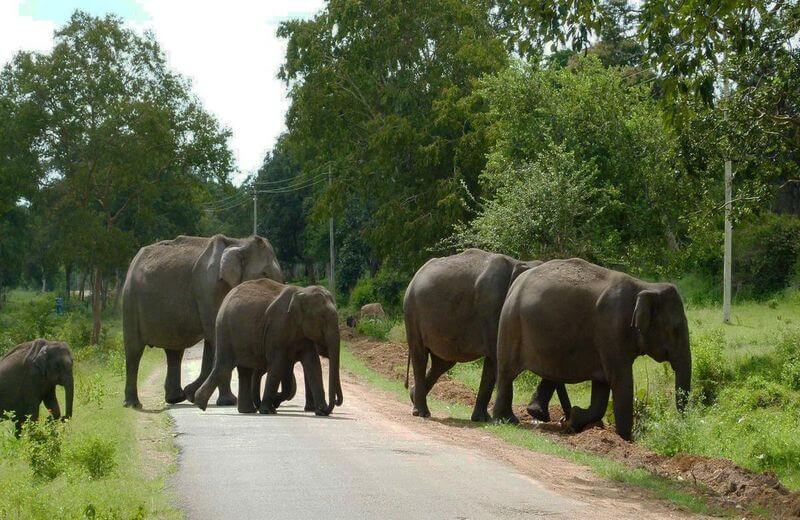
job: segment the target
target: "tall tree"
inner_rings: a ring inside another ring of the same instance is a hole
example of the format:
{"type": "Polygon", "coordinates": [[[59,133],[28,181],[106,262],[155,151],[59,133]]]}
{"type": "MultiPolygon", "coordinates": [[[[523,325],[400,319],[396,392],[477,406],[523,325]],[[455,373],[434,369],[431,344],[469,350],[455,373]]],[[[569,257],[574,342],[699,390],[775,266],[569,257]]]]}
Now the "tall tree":
{"type": "Polygon", "coordinates": [[[138,35],[115,16],[96,18],[77,10],[66,25],[56,32],[54,49],[48,54],[21,53],[3,73],[3,79],[20,98],[43,108],[44,116],[35,118],[38,125],[37,146],[30,148],[46,171],[45,190],[57,190],[58,195],[46,206],[51,219],[73,223],[60,238],[71,246],[55,248],[64,255],[79,251],[82,258],[63,258],[63,262],[86,261],[93,274],[92,306],[94,319],[93,343],[100,337],[101,283],[105,273],[124,267],[138,245],[166,232],[192,227],[205,182],[225,182],[232,168],[232,156],[227,145],[228,132],[220,129],[214,118],[205,112],[190,91],[188,82],[167,68],[165,58],[152,34],[138,35]]]}

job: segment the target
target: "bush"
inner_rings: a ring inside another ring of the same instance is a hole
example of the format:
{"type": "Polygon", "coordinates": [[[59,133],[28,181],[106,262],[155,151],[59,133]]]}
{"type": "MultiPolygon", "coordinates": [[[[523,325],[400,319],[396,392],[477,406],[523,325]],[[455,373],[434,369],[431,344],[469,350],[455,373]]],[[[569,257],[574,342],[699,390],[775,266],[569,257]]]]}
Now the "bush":
{"type": "Polygon", "coordinates": [[[78,442],[76,447],[72,449],[71,458],[77,465],[86,470],[92,480],[97,480],[109,475],[116,467],[116,448],[115,444],[100,437],[92,436],[78,442]]]}
{"type": "Polygon", "coordinates": [[[780,335],[776,349],[776,355],[779,365],[779,373],[778,375],[783,383],[793,390],[800,390],[800,331],[794,330],[786,330],[780,335]]]}
{"type": "Polygon", "coordinates": [[[350,294],[349,304],[354,310],[358,311],[363,305],[374,302],[377,300],[372,278],[368,275],[366,275],[361,277],[353,288],[350,294]]]}
{"type": "Polygon", "coordinates": [[[719,400],[725,402],[729,402],[733,405],[743,409],[743,411],[773,406],[783,406],[791,403],[793,399],[789,390],[780,384],[773,381],[770,381],[761,376],[751,376],[741,384],[734,387],[727,388],[720,392],[719,400]]]}
{"type": "Polygon", "coordinates": [[[22,429],[23,449],[35,478],[42,480],[52,480],[63,471],[62,446],[62,423],[48,419],[41,421],[25,421],[22,429]]]}
{"type": "Polygon", "coordinates": [[[726,376],[723,352],[725,341],[722,329],[715,329],[710,333],[692,339],[691,351],[692,355],[692,381],[693,392],[700,396],[701,401],[708,403],[714,400],[726,376]]]}
{"type": "Polygon", "coordinates": [[[407,286],[410,280],[409,276],[399,271],[383,266],[373,278],[367,275],[361,277],[353,288],[350,294],[349,306],[357,311],[365,304],[376,302],[381,303],[386,311],[392,314],[398,313],[402,307],[402,300],[407,286]]]}
{"type": "Polygon", "coordinates": [[[55,333],[55,337],[66,342],[74,349],[79,349],[90,344],[92,328],[91,317],[84,312],[80,311],[73,311],[68,314],[61,326],[55,333]]]}
{"type": "Polygon", "coordinates": [[[394,326],[394,322],[387,319],[368,317],[358,321],[356,328],[356,332],[382,340],[386,340],[389,333],[394,326]]]}
{"type": "Polygon", "coordinates": [[[764,296],[786,287],[794,274],[800,251],[800,219],[791,215],[779,215],[768,213],[755,222],[740,229],[734,242],[734,268],[735,282],[743,287],[745,291],[757,296],[764,296]]]}

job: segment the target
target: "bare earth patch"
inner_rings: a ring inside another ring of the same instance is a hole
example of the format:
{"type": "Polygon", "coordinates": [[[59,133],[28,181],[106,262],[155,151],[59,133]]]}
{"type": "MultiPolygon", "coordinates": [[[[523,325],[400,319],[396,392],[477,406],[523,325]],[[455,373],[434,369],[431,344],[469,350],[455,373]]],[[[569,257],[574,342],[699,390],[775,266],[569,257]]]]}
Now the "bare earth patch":
{"type": "MultiPolygon", "coordinates": [[[[775,475],[769,472],[757,473],[740,467],[727,459],[682,454],[672,457],[660,455],[639,444],[627,442],[617,436],[612,427],[596,426],[577,434],[567,431],[557,423],[539,423],[532,420],[522,406],[515,411],[521,422],[521,427],[539,432],[560,443],[616,460],[632,468],[643,468],[655,474],[692,484],[696,492],[714,503],[730,508],[741,510],[751,510],[755,506],[767,509],[774,518],[800,518],[800,493],[792,492],[780,483],[775,475]]],[[[351,352],[365,362],[372,370],[397,380],[404,380],[407,360],[407,347],[402,344],[381,341],[355,334],[351,329],[342,328],[342,340],[348,343],[351,352]]],[[[443,401],[455,402],[470,406],[474,404],[475,392],[462,383],[453,380],[444,375],[432,390],[432,396],[443,401]]],[[[550,415],[555,419],[563,415],[559,406],[552,406],[550,415]]]]}

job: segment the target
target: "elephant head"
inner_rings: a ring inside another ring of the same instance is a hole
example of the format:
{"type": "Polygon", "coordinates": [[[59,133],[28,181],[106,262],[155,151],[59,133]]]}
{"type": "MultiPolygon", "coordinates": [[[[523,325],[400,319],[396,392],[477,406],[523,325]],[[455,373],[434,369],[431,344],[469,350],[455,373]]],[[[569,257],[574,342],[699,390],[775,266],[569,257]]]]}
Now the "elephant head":
{"type": "Polygon", "coordinates": [[[218,260],[219,264],[219,280],[225,282],[231,288],[245,281],[262,278],[268,278],[283,283],[283,276],[274,251],[268,240],[259,236],[253,236],[239,240],[232,240],[224,241],[223,237],[219,236],[218,240],[222,241],[218,260]]]}
{"type": "Polygon", "coordinates": [[[676,287],[671,284],[657,284],[655,288],[648,288],[637,293],[631,325],[637,332],[638,351],[648,355],[658,362],[669,362],[675,373],[676,406],[682,412],[686,404],[691,385],[691,355],[689,341],[688,325],[682,301],[676,287]]]}
{"type": "Polygon", "coordinates": [[[64,417],[67,418],[71,417],[73,409],[74,384],[73,375],[73,361],[69,347],[66,342],[50,342],[43,339],[37,339],[33,344],[26,359],[48,386],[60,385],[65,388],[66,411],[64,417]]]}

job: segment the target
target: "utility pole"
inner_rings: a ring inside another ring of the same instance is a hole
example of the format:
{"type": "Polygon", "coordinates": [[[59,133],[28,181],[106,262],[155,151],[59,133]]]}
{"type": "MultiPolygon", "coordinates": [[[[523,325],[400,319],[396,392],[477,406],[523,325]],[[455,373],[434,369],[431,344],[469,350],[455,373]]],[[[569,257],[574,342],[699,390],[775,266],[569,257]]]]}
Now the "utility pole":
{"type": "Polygon", "coordinates": [[[725,212],[724,235],[724,264],[723,281],[724,285],[723,296],[723,320],[725,324],[730,323],[731,311],[732,256],[732,224],[731,220],[732,206],[732,184],[733,176],[731,159],[726,159],[724,164],[725,176],[725,212]]]}
{"type": "MultiPolygon", "coordinates": [[[[732,224],[731,220],[732,206],[732,184],[733,176],[731,158],[727,157],[724,163],[725,202],[724,217],[724,248],[723,271],[723,322],[726,324],[730,323],[731,313],[731,307],[732,259],[732,224]]],[[[723,82],[723,92],[725,97],[729,96],[730,88],[729,81],[726,77],[723,82]]]]}
{"type": "Polygon", "coordinates": [[[253,235],[256,236],[257,234],[257,188],[254,179],[253,188],[253,235]]]}
{"type": "MultiPolygon", "coordinates": [[[[334,234],[334,224],[332,212],[329,218],[329,234],[330,256],[330,278],[329,282],[331,295],[333,295],[334,301],[336,301],[335,268],[335,257],[334,234]]],[[[332,173],[330,165],[328,174],[329,180],[329,187],[332,186],[332,173]]]]}

